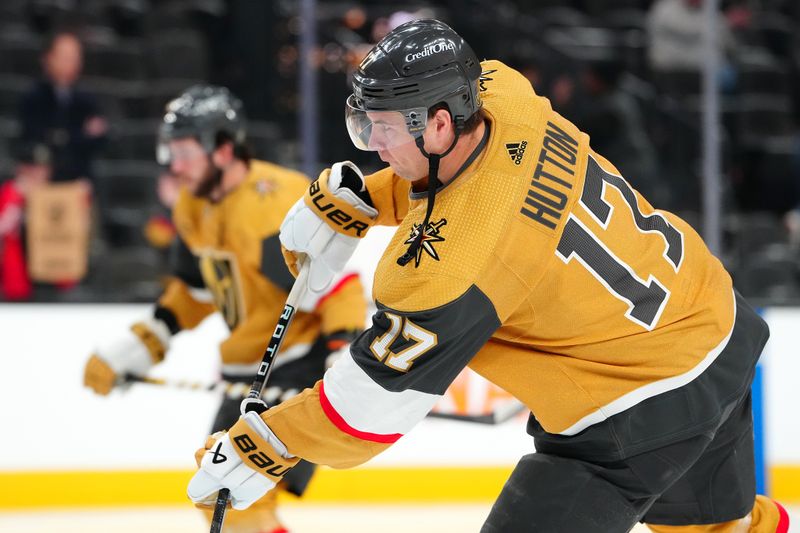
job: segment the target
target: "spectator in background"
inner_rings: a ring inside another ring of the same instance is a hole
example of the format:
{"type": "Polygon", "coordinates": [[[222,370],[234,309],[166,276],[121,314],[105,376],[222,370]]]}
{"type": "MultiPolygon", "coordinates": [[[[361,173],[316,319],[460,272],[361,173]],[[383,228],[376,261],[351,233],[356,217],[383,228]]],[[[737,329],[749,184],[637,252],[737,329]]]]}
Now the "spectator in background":
{"type": "Polygon", "coordinates": [[[49,149],[45,145],[26,142],[19,143],[15,151],[16,169],[13,178],[0,185],[0,300],[26,300],[31,297],[33,290],[32,284],[27,272],[23,226],[26,198],[32,189],[47,183],[50,179],[52,171],[49,149]]]}
{"type": "MultiPolygon", "coordinates": [[[[647,19],[647,27],[649,46],[648,55],[650,66],[654,73],[699,72],[703,66],[705,22],[703,12],[703,0],[657,0],[651,7],[647,19]]],[[[731,64],[724,59],[734,53],[735,41],[725,16],[720,12],[717,16],[717,25],[716,40],[722,57],[721,62],[720,82],[723,90],[730,91],[735,84],[735,72],[731,64]]]]}
{"type": "MultiPolygon", "coordinates": [[[[661,71],[692,70],[700,71],[703,63],[703,35],[705,31],[705,22],[703,14],[703,0],[656,0],[648,13],[647,27],[649,38],[649,58],[652,69],[661,71]]],[[[723,53],[732,51],[734,46],[732,34],[722,13],[718,14],[717,21],[717,41],[723,53]]]]}
{"type": "Polygon", "coordinates": [[[555,74],[548,88],[544,93],[552,102],[553,109],[572,121],[577,119],[577,109],[580,104],[579,98],[576,94],[576,82],[571,72],[560,72],[555,74]]]}
{"type": "Polygon", "coordinates": [[[610,160],[617,162],[617,167],[628,182],[653,204],[663,206],[670,205],[670,190],[658,179],[655,149],[646,130],[640,108],[635,99],[620,86],[620,80],[624,72],[622,65],[612,58],[589,62],[582,74],[581,81],[587,100],[578,113],[577,121],[589,136],[592,148],[601,153],[610,160]]]}
{"type": "Polygon", "coordinates": [[[82,68],[82,46],[77,36],[70,32],[60,32],[53,36],[46,47],[42,59],[44,77],[34,85],[22,99],[20,111],[20,122],[22,126],[22,137],[28,141],[46,144],[52,152],[53,181],[63,181],[82,180],[90,191],[91,160],[104,141],[108,126],[101,114],[94,96],[76,87],[82,68]]]}

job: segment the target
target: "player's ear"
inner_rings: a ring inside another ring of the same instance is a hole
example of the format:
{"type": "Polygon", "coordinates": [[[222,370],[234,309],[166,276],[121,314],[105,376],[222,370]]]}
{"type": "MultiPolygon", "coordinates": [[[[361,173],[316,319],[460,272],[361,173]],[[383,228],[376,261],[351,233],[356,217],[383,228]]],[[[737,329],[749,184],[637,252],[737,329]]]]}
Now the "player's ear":
{"type": "Polygon", "coordinates": [[[228,141],[218,146],[212,154],[212,160],[215,166],[219,168],[224,168],[230,165],[233,161],[235,157],[234,154],[234,146],[232,142],[228,141]]]}
{"type": "Polygon", "coordinates": [[[428,120],[429,127],[432,129],[433,134],[432,143],[425,143],[428,147],[436,152],[440,152],[447,149],[452,141],[454,129],[450,114],[447,109],[438,109],[428,120]]]}
{"type": "Polygon", "coordinates": [[[452,119],[450,114],[447,109],[438,109],[435,113],[432,119],[435,125],[437,132],[443,133],[447,133],[448,129],[452,129],[452,119]]]}

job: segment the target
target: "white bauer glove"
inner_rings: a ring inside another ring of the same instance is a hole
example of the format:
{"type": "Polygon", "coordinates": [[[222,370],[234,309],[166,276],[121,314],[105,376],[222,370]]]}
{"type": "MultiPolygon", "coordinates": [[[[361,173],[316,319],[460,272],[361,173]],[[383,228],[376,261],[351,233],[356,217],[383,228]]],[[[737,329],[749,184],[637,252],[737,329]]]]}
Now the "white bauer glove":
{"type": "Polygon", "coordinates": [[[287,214],[281,226],[280,238],[288,268],[297,276],[297,254],[305,254],[311,262],[308,283],[308,292],[317,299],[322,296],[330,286],[335,276],[343,269],[359,242],[378,215],[378,211],[363,199],[367,197],[362,173],[351,161],[343,161],[335,164],[321,173],[319,178],[311,184],[304,197],[297,201],[287,214]]]}
{"type": "Polygon", "coordinates": [[[152,366],[162,361],[169,347],[171,332],[164,322],[155,318],[151,318],[134,324],[121,335],[112,341],[99,346],[87,361],[84,371],[84,384],[98,394],[107,395],[116,386],[122,385],[126,375],[145,376],[152,366]]]}
{"type": "Polygon", "coordinates": [[[284,475],[300,460],[289,454],[286,447],[275,435],[261,418],[259,412],[266,411],[266,405],[259,400],[244,399],[241,409],[243,413],[238,422],[227,432],[218,432],[208,438],[205,447],[197,451],[195,455],[200,469],[189,482],[186,495],[199,507],[214,507],[219,489],[226,488],[230,490],[230,505],[238,511],[248,507],[277,485],[284,475]],[[253,408],[257,410],[244,411],[253,408]]]}

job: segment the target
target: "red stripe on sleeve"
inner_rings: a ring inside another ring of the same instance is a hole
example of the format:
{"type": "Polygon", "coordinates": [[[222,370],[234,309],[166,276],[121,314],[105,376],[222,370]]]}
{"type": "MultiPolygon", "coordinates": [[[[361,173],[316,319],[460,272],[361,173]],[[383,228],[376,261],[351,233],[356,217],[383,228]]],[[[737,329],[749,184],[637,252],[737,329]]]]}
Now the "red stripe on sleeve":
{"type": "Polygon", "coordinates": [[[404,435],[400,434],[379,434],[360,431],[350,426],[333,407],[324,392],[324,382],[320,381],[319,391],[320,403],[323,411],[331,422],[341,431],[345,433],[360,439],[375,442],[392,444],[404,435]]]}
{"type": "Polygon", "coordinates": [[[788,528],[790,524],[789,517],[787,511],[777,501],[773,500],[771,501],[777,506],[779,513],[779,520],[777,528],[775,533],[788,533],[789,529],[788,528]]]}
{"type": "Polygon", "coordinates": [[[340,291],[346,284],[355,278],[356,280],[360,276],[356,273],[352,273],[345,276],[335,285],[331,289],[331,290],[318,300],[315,309],[319,309],[323,302],[328,299],[336,293],[340,291]]]}

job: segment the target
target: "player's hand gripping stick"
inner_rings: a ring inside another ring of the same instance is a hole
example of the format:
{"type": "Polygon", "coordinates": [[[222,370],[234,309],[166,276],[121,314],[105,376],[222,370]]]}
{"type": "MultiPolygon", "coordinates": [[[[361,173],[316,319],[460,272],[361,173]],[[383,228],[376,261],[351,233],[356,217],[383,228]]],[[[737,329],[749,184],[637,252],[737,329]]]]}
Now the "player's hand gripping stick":
{"type": "MultiPolygon", "coordinates": [[[[294,284],[287,298],[283,312],[280,317],[265,352],[247,398],[258,400],[261,396],[266,382],[269,376],[275,358],[291,321],[295,313],[296,307],[301,300],[306,289],[310,260],[303,260],[294,284]]],[[[221,489],[218,494],[212,519],[210,533],[221,533],[230,494],[229,489],[221,489]]]]}

